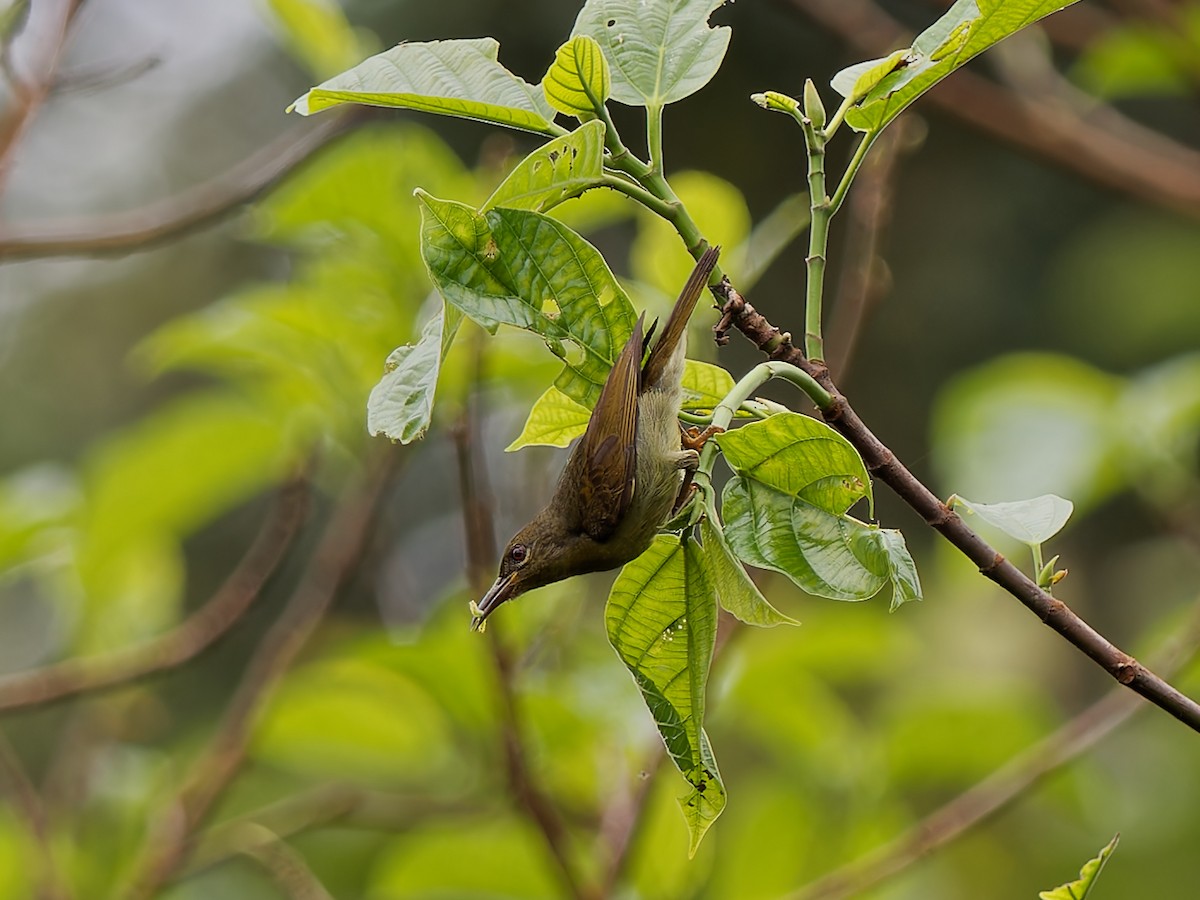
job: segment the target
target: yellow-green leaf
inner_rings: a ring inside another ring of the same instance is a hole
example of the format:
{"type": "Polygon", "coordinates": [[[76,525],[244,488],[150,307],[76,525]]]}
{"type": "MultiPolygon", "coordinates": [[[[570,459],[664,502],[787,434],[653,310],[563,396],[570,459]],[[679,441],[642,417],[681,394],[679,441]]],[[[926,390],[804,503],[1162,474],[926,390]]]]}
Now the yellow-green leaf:
{"type": "Polygon", "coordinates": [[[512,452],[527,446],[544,446],[565,447],[575,438],[584,433],[590,416],[589,409],[566,395],[556,387],[551,386],[536,401],[520,435],[506,448],[506,452],[512,452]]]}
{"type": "Polygon", "coordinates": [[[611,93],[611,77],[607,62],[599,44],[591,37],[580,34],[563,44],[556,52],[555,59],[543,78],[542,86],[547,102],[558,111],[584,120],[595,117],[611,93]]]}

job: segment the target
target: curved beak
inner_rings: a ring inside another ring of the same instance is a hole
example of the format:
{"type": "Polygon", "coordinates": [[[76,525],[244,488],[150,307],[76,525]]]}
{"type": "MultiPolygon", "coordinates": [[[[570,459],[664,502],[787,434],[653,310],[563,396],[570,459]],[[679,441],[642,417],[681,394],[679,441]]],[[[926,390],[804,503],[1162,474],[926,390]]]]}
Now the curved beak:
{"type": "Polygon", "coordinates": [[[470,626],[473,631],[482,631],[486,620],[495,609],[514,596],[514,589],[516,585],[516,570],[508,575],[498,578],[479,602],[471,604],[474,615],[470,626]]]}

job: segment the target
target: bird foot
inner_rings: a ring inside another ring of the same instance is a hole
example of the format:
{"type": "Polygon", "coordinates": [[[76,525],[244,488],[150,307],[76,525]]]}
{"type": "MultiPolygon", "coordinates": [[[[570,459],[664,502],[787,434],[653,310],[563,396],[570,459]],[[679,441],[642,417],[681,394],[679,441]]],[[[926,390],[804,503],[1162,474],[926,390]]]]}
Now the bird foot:
{"type": "Polygon", "coordinates": [[[681,430],[681,443],[684,448],[699,452],[710,437],[719,433],[723,433],[726,429],[719,426],[710,425],[702,430],[695,426],[681,430]]]}

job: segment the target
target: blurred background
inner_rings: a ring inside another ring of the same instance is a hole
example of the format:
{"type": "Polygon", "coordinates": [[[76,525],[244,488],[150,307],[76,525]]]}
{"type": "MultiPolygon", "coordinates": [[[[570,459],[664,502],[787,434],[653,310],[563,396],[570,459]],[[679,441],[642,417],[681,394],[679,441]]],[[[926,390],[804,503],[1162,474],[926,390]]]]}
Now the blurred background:
{"type": "MultiPolygon", "coordinates": [[[[1200,739],[1163,713],[1117,696],[1109,678],[976,572],[881,487],[876,515],[907,535],[926,596],[890,615],[883,597],[854,605],[801,596],[784,579],[763,574],[762,588],[801,628],[729,629],[710,682],[708,727],[730,804],[692,861],[675,798],[683,793],[629,675],[606,643],[601,610],[612,574],[572,580],[506,606],[484,638],[468,632],[468,607],[504,539],[547,499],[564,452],[540,447],[504,454],[558,364],[536,338],[463,326],[445,367],[429,435],[405,447],[366,437],[365,403],[391,349],[416,339],[436,304],[420,258],[414,189],[478,204],[537,138],[408,112],[329,112],[305,120],[283,111],[311,85],[398,41],[494,35],[507,68],[536,84],[571,28],[578,7],[565,2],[236,0],[16,0],[0,12],[5,64],[0,147],[0,672],[0,898],[257,897],[1016,898],[1065,882],[1116,832],[1123,834],[1097,897],[1183,896],[1200,878],[1200,739]],[[946,803],[972,826],[961,836],[932,814],[946,803]],[[848,864],[852,881],[818,880],[848,864]],[[946,843],[924,858],[923,833],[946,843]]],[[[1048,549],[1070,573],[1055,593],[1124,649],[1161,666],[1195,696],[1200,593],[1200,5],[1163,0],[1088,0],[1009,41],[945,82],[891,129],[834,225],[828,334],[835,377],[866,422],[937,493],[1000,502],[1052,491],[1075,501],[1076,516],[1048,549]]],[[[714,82],[666,113],[667,172],[710,239],[728,247],[732,279],[777,326],[802,331],[804,157],[796,125],[749,102],[752,91],[799,93],[806,76],[823,88],[840,67],[902,47],[945,8],[936,1],[743,0],[713,13],[734,35],[714,82]]],[[[689,262],[678,240],[616,196],[588,196],[558,210],[601,249],[640,307],[663,309],[689,262]]],[[[759,359],[738,335],[720,351],[703,337],[716,315],[699,313],[692,351],[740,376],[759,359]]],[[[643,147],[638,109],[615,109],[626,143],[643,147]]],[[[1028,571],[1028,550],[987,535],[1028,571]]],[[[850,145],[843,135],[830,150],[838,172],[850,145]]]]}

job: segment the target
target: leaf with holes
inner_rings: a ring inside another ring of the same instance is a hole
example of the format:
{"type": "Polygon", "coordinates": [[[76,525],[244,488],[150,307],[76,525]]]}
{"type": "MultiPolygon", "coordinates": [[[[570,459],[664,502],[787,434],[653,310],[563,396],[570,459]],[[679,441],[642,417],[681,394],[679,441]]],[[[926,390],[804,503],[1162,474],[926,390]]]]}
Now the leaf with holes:
{"type": "Polygon", "coordinates": [[[1039,900],[1085,900],[1090,896],[1094,886],[1109,858],[1118,844],[1120,835],[1118,833],[1099,853],[1096,857],[1085,863],[1081,870],[1079,879],[1060,886],[1052,890],[1039,892],[1039,900]]]}
{"type": "Polygon", "coordinates": [[[585,35],[577,35],[556,50],[555,59],[543,78],[542,85],[547,102],[557,111],[585,120],[596,117],[611,93],[611,80],[609,68],[600,45],[593,39],[585,35]]]}
{"type": "Polygon", "coordinates": [[[576,21],[573,34],[590,36],[601,46],[611,68],[612,98],[627,105],[658,107],[681,100],[701,89],[720,68],[732,33],[728,26],[713,28],[708,25],[709,16],[726,0],[677,0],[649,3],[639,0],[587,0],[576,21]]]}
{"type": "Polygon", "coordinates": [[[690,833],[689,855],[693,855],[705,833],[725,807],[725,792],[703,725],[707,679],[715,643],[716,625],[716,604],[703,553],[694,541],[681,541],[678,537],[660,535],[645,553],[623,567],[610,592],[605,614],[606,628],[611,645],[630,670],[659,729],[671,759],[693,789],[679,801],[690,833]]]}
{"type": "Polygon", "coordinates": [[[779,612],[762,594],[730,550],[714,511],[710,510],[700,524],[703,548],[721,606],[744,623],[761,627],[773,627],[780,624],[799,625],[797,621],[779,612]]]}
{"type": "Polygon", "coordinates": [[[859,131],[878,132],[925,92],[974,57],[1010,35],[1048,15],[1072,4],[1075,0],[958,0],[943,16],[916,38],[911,49],[903,54],[893,53],[887,58],[858,64],[836,75],[832,83],[842,96],[856,99],[857,103],[846,113],[846,122],[859,131]]]}
{"type": "Polygon", "coordinates": [[[872,500],[870,479],[860,455],[847,440],[827,425],[807,416],[788,412],[715,436],[728,464],[739,474],[773,487],[786,494],[797,497],[828,513],[839,516],[862,497],[872,500]]]}
{"type": "Polygon", "coordinates": [[[482,212],[499,207],[544,212],[600,184],[603,178],[604,124],[593,120],[570,133],[547,143],[525,157],[501,184],[481,208],[482,212]]]}
{"type": "Polygon", "coordinates": [[[422,205],[422,255],[432,280],[444,298],[490,331],[504,323],[540,334],[567,365],[554,384],[565,395],[589,408],[593,405],[617,355],[634,327],[635,318],[632,306],[597,250],[563,223],[533,211],[498,208],[480,214],[464,204],[436,199],[422,191],[416,193],[422,205]]]}
{"type": "Polygon", "coordinates": [[[385,365],[386,373],[370,393],[367,412],[367,428],[372,437],[382,434],[405,445],[423,437],[431,422],[434,397],[441,365],[461,322],[462,313],[452,306],[446,305],[425,326],[417,343],[400,347],[390,354],[385,365]]]}
{"type": "Polygon", "coordinates": [[[499,43],[491,38],[401,43],[316,86],[295,101],[289,109],[307,115],[345,103],[408,109],[487,122],[511,128],[551,135],[562,134],[562,129],[553,124],[554,112],[537,86],[531,85],[498,63],[499,43]]]}

